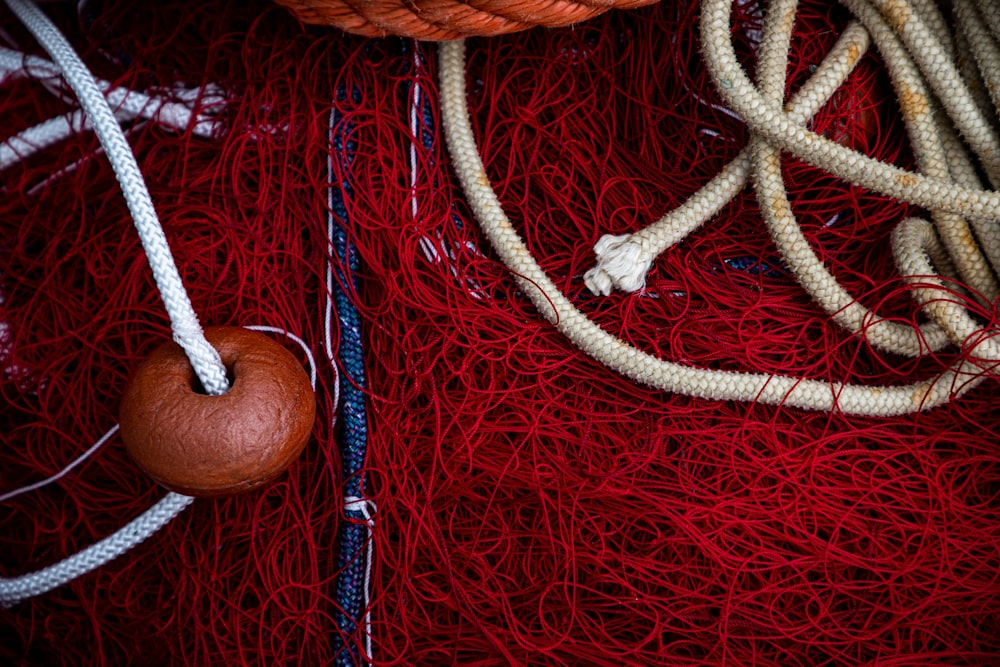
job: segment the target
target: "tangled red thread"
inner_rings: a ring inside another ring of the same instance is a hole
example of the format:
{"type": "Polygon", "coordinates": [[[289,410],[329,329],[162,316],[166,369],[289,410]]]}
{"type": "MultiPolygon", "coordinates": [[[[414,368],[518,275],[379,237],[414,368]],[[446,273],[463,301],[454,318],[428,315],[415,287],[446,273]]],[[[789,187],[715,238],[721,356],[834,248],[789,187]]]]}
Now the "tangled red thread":
{"type": "MultiPolygon", "coordinates": [[[[60,19],[100,75],[127,86],[219,83],[228,93],[223,135],[209,141],[146,123],[130,135],[196,308],[205,323],[280,325],[321,351],[325,298],[328,117],[337,90],[355,149],[349,169],[348,232],[360,262],[354,300],[362,315],[370,415],[367,484],[374,501],[373,647],[375,664],[820,665],[994,664],[1000,657],[1000,469],[995,384],[991,379],[953,404],[918,415],[873,419],[665,395],[620,378],[574,348],[539,316],[479,234],[451,174],[438,121],[434,50],[405,40],[368,40],[301,26],[277,8],[262,4],[108,3],[81,24],[60,19]]],[[[594,298],[582,283],[601,234],[633,232],[684,201],[745,146],[747,130],[721,103],[701,62],[695,2],[609,14],[571,30],[538,31],[470,42],[468,76],[473,124],[488,173],[508,214],[545,270],[581,309],[614,334],[663,358],[698,366],[876,384],[928,377],[961,357],[957,348],[915,361],[882,354],[832,324],[789,274],[768,237],[750,189],[653,266],[644,293],[594,298]]],[[[327,664],[344,642],[361,648],[361,630],[344,638],[336,626],[337,524],[343,521],[330,369],[320,367],[318,430],[302,461],[261,494],[197,504],[134,552],[63,588],[0,613],[0,661],[16,664],[327,664]]],[[[5,490],[51,475],[111,426],[128,371],[167,334],[166,321],[116,186],[92,136],[82,134],[0,174],[0,274],[4,411],[0,412],[0,472],[5,490]],[[36,190],[56,169],[82,159],[78,167],[36,190]]],[[[113,442],[68,478],[8,502],[0,516],[0,569],[8,577],[52,562],[114,531],[160,496],[113,442]]],[[[846,289],[883,315],[914,322],[921,318],[893,264],[888,235],[911,207],[845,184],[789,157],[784,170],[792,205],[812,246],[846,289]]],[[[914,162],[879,57],[870,52],[809,127],[883,160],[910,167],[914,162]]],[[[788,78],[791,91],[805,80],[847,23],[846,12],[816,0],[800,6],[788,78]]],[[[5,82],[0,109],[10,135],[68,108],[34,82],[5,82]]],[[[749,1],[735,6],[733,40],[751,72],[761,8],[749,1]]],[[[986,324],[996,313],[969,303],[986,324]]]]}

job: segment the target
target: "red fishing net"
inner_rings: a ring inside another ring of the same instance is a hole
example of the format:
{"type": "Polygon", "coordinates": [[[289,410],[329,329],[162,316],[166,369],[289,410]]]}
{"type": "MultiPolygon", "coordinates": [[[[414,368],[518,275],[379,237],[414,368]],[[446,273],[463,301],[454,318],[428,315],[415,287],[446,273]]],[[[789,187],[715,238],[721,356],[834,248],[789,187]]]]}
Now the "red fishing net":
{"type": "MultiPolygon", "coordinates": [[[[371,644],[375,664],[826,665],[991,664],[1000,659],[1000,461],[994,380],[989,380],[953,404],[915,415],[875,419],[668,395],[624,380],[575,348],[539,315],[485,243],[452,175],[440,125],[434,48],[401,40],[370,40],[303,26],[267,3],[87,3],[79,15],[46,6],[98,75],[132,89],[220,86],[226,97],[214,139],[135,120],[126,127],[202,323],[275,326],[302,337],[318,358],[316,434],[300,462],[264,490],[224,500],[200,501],[135,550],[62,588],[0,612],[0,662],[17,664],[326,664],[364,652],[363,626],[342,631],[336,589],[344,499],[332,370],[323,353],[327,290],[342,288],[360,313],[368,414],[364,485],[375,506],[371,644]],[[327,235],[330,156],[347,239],[356,253],[356,271],[330,249],[327,235]],[[339,138],[331,143],[331,105],[339,138]]],[[[918,361],[881,353],[832,324],[782,264],[748,188],[700,230],[656,261],[643,292],[595,298],[582,283],[601,234],[633,232],[684,201],[745,147],[747,129],[721,102],[700,58],[697,3],[665,3],[632,12],[613,12],[573,29],[545,30],[469,42],[468,77],[473,124],[490,180],[527,245],[560,289],[605,329],[660,357],[690,365],[868,384],[901,384],[937,373],[961,355],[954,347],[918,361]]],[[[90,133],[82,133],[0,172],[1,493],[57,472],[115,424],[118,398],[131,369],[170,332],[113,175],[90,133]]],[[[162,496],[114,440],[57,483],[7,501],[0,510],[0,574],[10,577],[47,565],[115,531],[162,496]]],[[[911,207],[847,184],[795,159],[784,160],[791,203],[814,250],[847,289],[884,316],[922,320],[893,264],[889,234],[911,207]]],[[[880,59],[871,51],[809,127],[873,156],[912,169],[913,159],[880,59]]],[[[802,3],[792,45],[789,90],[802,84],[848,23],[847,11],[818,0],[802,3]]],[[[33,80],[5,80],[0,107],[7,137],[71,107],[33,80]]],[[[751,72],[762,10],[749,1],[734,8],[734,42],[751,72]]],[[[1,34],[24,51],[40,51],[5,13],[1,34]]],[[[992,323],[996,313],[980,306],[975,316],[992,323]]]]}

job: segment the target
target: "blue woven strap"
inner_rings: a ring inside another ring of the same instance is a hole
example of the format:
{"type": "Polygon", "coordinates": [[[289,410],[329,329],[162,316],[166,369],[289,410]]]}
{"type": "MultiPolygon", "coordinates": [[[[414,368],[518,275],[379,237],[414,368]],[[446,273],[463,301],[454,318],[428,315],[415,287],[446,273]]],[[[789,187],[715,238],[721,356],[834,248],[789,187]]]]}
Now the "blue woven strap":
{"type": "MultiPolygon", "coordinates": [[[[351,90],[350,99],[342,86],[337,89],[331,119],[332,130],[331,143],[328,149],[342,179],[341,183],[330,183],[329,200],[332,218],[332,246],[335,279],[331,287],[339,330],[339,345],[337,352],[342,368],[340,383],[340,416],[341,430],[339,444],[345,483],[343,491],[345,498],[362,498],[364,493],[363,467],[366,459],[368,436],[365,391],[366,381],[360,315],[351,297],[357,292],[356,272],[359,264],[356,250],[350,242],[348,232],[349,223],[348,202],[353,195],[351,171],[357,146],[352,137],[354,126],[344,108],[360,102],[360,90],[351,90]]],[[[339,536],[339,568],[335,596],[338,607],[336,620],[339,627],[332,640],[338,651],[335,664],[352,667],[360,663],[358,630],[365,612],[365,552],[370,541],[364,513],[356,508],[344,512],[348,520],[342,524],[339,536]]]]}

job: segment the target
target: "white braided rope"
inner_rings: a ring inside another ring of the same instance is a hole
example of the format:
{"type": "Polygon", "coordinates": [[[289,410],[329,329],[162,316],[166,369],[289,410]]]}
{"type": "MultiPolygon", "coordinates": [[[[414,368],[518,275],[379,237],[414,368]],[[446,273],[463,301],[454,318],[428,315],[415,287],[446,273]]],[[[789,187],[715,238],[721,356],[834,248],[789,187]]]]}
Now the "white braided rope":
{"type": "Polygon", "coordinates": [[[921,16],[928,29],[948,57],[954,59],[956,48],[948,23],[938,6],[936,0],[909,0],[914,12],[921,16]]]}
{"type": "Polygon", "coordinates": [[[110,536],[55,564],[32,573],[9,579],[0,579],[0,606],[9,607],[26,599],[45,593],[93,570],[125,553],[148,538],[191,504],[193,498],[171,492],[143,514],[110,536]]]}
{"type": "Polygon", "coordinates": [[[82,111],[76,110],[49,119],[29,128],[7,139],[0,144],[0,171],[26,159],[32,155],[66,139],[89,127],[85,115],[82,111]]]}
{"type": "MultiPolygon", "coordinates": [[[[157,284],[171,320],[175,340],[183,347],[206,391],[211,394],[222,394],[228,389],[225,369],[217,352],[206,341],[181,280],[137,163],[114,115],[93,77],[55,26],[32,4],[24,0],[6,0],[9,7],[50,54],[79,99],[82,108],[99,139],[113,167],[140,236],[157,284]]],[[[193,502],[193,498],[170,492],[154,506],[113,534],[57,563],[34,572],[13,578],[0,578],[0,606],[7,607],[60,586],[120,556],[152,535],[193,502]]],[[[111,89],[108,96],[134,116],[144,113],[151,99],[147,96],[130,96],[131,90],[111,89]]],[[[60,476],[98,448],[106,438],[99,442],[54,478],[60,476]]],[[[190,110],[181,108],[167,112],[190,122],[190,110]]],[[[61,131],[57,123],[40,131],[42,138],[61,131]]],[[[3,50],[2,67],[10,72],[10,50],[3,50]]],[[[82,120],[75,117],[64,119],[69,127],[82,120]]],[[[33,64],[43,68],[52,65],[41,59],[33,64]]],[[[37,488],[50,479],[29,488],[37,488]]]]}
{"type": "Polygon", "coordinates": [[[988,114],[993,107],[989,92],[986,89],[986,85],[979,70],[974,56],[971,52],[971,46],[964,31],[958,30],[954,36],[955,40],[956,60],[960,72],[963,78],[969,86],[970,91],[977,105],[984,114],[988,114]]]}
{"type": "MultiPolygon", "coordinates": [[[[31,597],[43,594],[93,570],[123,554],[149,537],[171,520],[192,502],[193,498],[171,492],[155,505],[116,533],[81,551],[53,565],[28,574],[13,578],[0,578],[0,606],[9,607],[31,597]]],[[[83,453],[56,473],[44,479],[10,491],[0,495],[1,503],[28,492],[37,490],[62,478],[106,444],[119,430],[117,423],[83,453]]],[[[282,335],[299,345],[307,359],[311,387],[316,388],[318,372],[313,353],[302,338],[282,328],[265,325],[249,325],[245,329],[282,335]]],[[[339,372],[334,364],[334,381],[339,383],[339,372]]],[[[335,405],[338,390],[335,389],[335,405]]]]}
{"type": "MultiPolygon", "coordinates": [[[[465,91],[463,42],[442,43],[440,65],[442,117],[453,164],[474,214],[502,261],[512,270],[520,286],[542,313],[577,346],[607,366],[639,382],[668,391],[721,400],[745,400],[823,410],[838,409],[845,413],[881,416],[900,414],[940,405],[972,388],[984,378],[983,368],[992,368],[1000,358],[988,335],[968,331],[966,323],[958,327],[953,319],[928,310],[951,341],[966,346],[968,357],[940,375],[922,382],[896,387],[868,387],[773,375],[723,372],[692,368],[657,359],[632,347],[599,328],[582,314],[551,282],[528,251],[504,213],[486,175],[470,125],[465,91]]],[[[723,66],[715,65],[713,71],[724,87],[739,87],[738,93],[729,92],[726,100],[744,117],[753,116],[767,131],[750,122],[757,135],[791,150],[804,159],[857,183],[900,198],[952,212],[969,211],[987,220],[991,204],[1000,203],[997,193],[985,192],[970,183],[956,186],[948,176],[937,178],[910,173],[867,158],[805,130],[777,105],[771,105],[752,85],[736,63],[728,34],[728,6],[707,8],[702,17],[703,31],[724,34],[727,43],[715,50],[722,53],[723,66]],[[728,98],[742,95],[745,103],[739,107],[728,98]],[[837,162],[838,170],[828,169],[827,163],[837,162]]],[[[925,342],[917,350],[929,349],[925,342]]]]}
{"type": "Polygon", "coordinates": [[[897,263],[913,290],[914,297],[933,318],[954,334],[956,340],[982,354],[980,369],[982,373],[995,373],[1000,363],[1000,342],[996,331],[986,330],[973,320],[959,300],[950,295],[946,285],[937,274],[931,264],[930,257],[941,253],[943,249],[932,225],[924,219],[908,218],[901,222],[893,232],[893,248],[897,263]]]}
{"type": "MultiPolygon", "coordinates": [[[[973,164],[960,140],[941,109],[934,107],[935,122],[945,155],[949,172],[954,181],[970,188],[981,187],[981,182],[973,164]]],[[[973,218],[968,221],[975,233],[980,249],[989,262],[995,275],[1000,273],[1000,226],[994,221],[973,218]]],[[[944,267],[939,264],[935,264],[943,271],[944,267]]]]}
{"type": "Polygon", "coordinates": [[[215,395],[224,393],[228,388],[225,368],[216,350],[206,341],[200,324],[182,282],[138,165],[115,117],[92,75],[60,32],[38,8],[27,0],[5,0],[12,11],[48,52],[77,96],[111,162],[139,235],[172,326],[174,340],[185,350],[195,372],[207,393],[215,395]]]}
{"type": "MultiPolygon", "coordinates": [[[[193,88],[178,87],[170,90],[169,96],[133,90],[128,88],[114,86],[109,82],[95,77],[97,84],[117,117],[128,118],[146,118],[182,131],[190,130],[196,137],[213,138],[222,128],[213,115],[226,100],[221,90],[215,85],[193,88]],[[192,110],[193,102],[199,102],[201,110],[197,113],[192,110]]],[[[0,74],[26,76],[56,88],[53,92],[68,102],[72,102],[72,97],[62,93],[63,84],[59,68],[55,63],[43,58],[0,46],[0,74]]],[[[89,118],[85,127],[89,129],[89,118]]]]}
{"type": "MultiPolygon", "coordinates": [[[[82,110],[74,110],[49,119],[24,130],[0,143],[0,171],[25,160],[37,153],[83,131],[91,128],[89,120],[82,110]]],[[[148,103],[139,107],[139,101],[126,94],[121,104],[114,113],[118,121],[128,121],[139,117],[148,118],[183,131],[192,117],[191,111],[184,106],[139,93],[148,103]],[[178,107],[185,110],[183,114],[176,111],[178,107]]],[[[192,134],[211,137],[217,124],[213,119],[200,119],[192,126],[192,134]]],[[[108,95],[109,105],[113,105],[114,96],[122,89],[116,89],[108,95]]]]}

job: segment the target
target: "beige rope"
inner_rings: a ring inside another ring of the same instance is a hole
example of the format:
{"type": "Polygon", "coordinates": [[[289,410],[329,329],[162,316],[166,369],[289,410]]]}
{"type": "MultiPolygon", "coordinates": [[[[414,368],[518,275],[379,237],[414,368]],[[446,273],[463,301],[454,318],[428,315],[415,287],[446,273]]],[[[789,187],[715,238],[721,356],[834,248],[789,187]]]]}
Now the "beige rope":
{"type": "Polygon", "coordinates": [[[991,113],[994,107],[992,100],[977,66],[975,58],[971,52],[971,47],[964,31],[958,30],[955,35],[956,49],[956,61],[961,75],[969,86],[969,90],[978,106],[984,115],[991,113]]]}
{"type": "MultiPolygon", "coordinates": [[[[979,157],[994,186],[1000,183],[1000,142],[989,122],[974,101],[968,87],[962,78],[956,66],[927,26],[922,17],[908,0],[872,0],[872,5],[881,11],[899,38],[905,45],[930,87],[934,91],[965,140],[979,157]]],[[[851,2],[852,11],[857,5],[851,2]]]]}
{"type": "MultiPolygon", "coordinates": [[[[950,174],[955,182],[969,188],[982,187],[973,164],[960,140],[941,109],[934,105],[935,123],[938,130],[950,174]]],[[[979,243],[979,247],[989,262],[995,275],[1000,269],[1000,226],[994,222],[981,219],[970,219],[969,222],[979,243]]],[[[946,275],[957,278],[957,272],[946,273],[944,265],[934,262],[946,275]]]]}
{"type": "MultiPolygon", "coordinates": [[[[793,214],[784,185],[779,151],[758,134],[751,137],[752,168],[758,204],[767,227],[784,261],[808,293],[837,323],[853,333],[862,333],[877,349],[914,357],[943,347],[949,343],[948,335],[935,324],[925,325],[918,331],[911,326],[877,318],[871,311],[856,301],[834,278],[814,253],[793,214]]],[[[758,56],[758,84],[765,99],[775,107],[780,107],[784,90],[788,51],[792,30],[796,0],[775,0],[768,11],[787,19],[781,22],[779,31],[777,21],[766,21],[758,56]]],[[[919,139],[929,131],[924,122],[923,132],[917,132],[919,139]]]]}
{"type": "MultiPolygon", "coordinates": [[[[983,21],[983,16],[970,0],[954,0],[954,8],[957,25],[967,41],[972,56],[992,101],[994,112],[1000,112],[1000,49],[983,21]]],[[[996,14],[996,7],[994,11],[986,13],[996,14]]]]}
{"type": "Polygon", "coordinates": [[[893,233],[893,248],[897,264],[906,277],[906,281],[913,287],[912,293],[925,310],[952,336],[953,342],[971,352],[966,367],[971,374],[979,373],[982,378],[988,372],[994,372],[1000,364],[1000,341],[996,338],[997,332],[984,329],[972,319],[959,300],[950,295],[946,285],[935,272],[931,264],[930,256],[938,256],[943,252],[931,223],[917,218],[907,218],[899,224],[893,233]]]}
{"type": "MultiPolygon", "coordinates": [[[[863,334],[876,347],[888,352],[916,356],[945,345],[949,338],[936,324],[926,325],[918,332],[909,326],[878,319],[841,287],[812,251],[791,210],[783,184],[779,151],[756,134],[752,140],[754,181],[763,218],[784,260],[810,295],[838,323],[850,331],[863,334]]],[[[925,173],[941,178],[950,178],[947,161],[927,92],[919,73],[899,41],[879,14],[864,2],[846,3],[871,31],[887,65],[902,102],[901,106],[919,163],[925,173]]],[[[935,220],[961,278],[991,300],[1000,292],[989,265],[973,241],[967,222],[954,214],[936,213],[935,220]]],[[[783,22],[781,35],[767,29],[760,48],[758,80],[764,99],[776,108],[780,105],[791,24],[783,22]]],[[[785,0],[772,5],[770,11],[786,17],[794,12],[795,0],[785,0]]],[[[765,28],[776,26],[776,22],[769,21],[765,28]]]]}
{"type": "Polygon", "coordinates": [[[996,0],[976,0],[976,4],[989,29],[994,40],[1000,42],[1000,12],[996,0]]]}
{"type": "Polygon", "coordinates": [[[754,87],[738,64],[729,36],[730,0],[704,0],[702,7],[701,25],[703,48],[708,68],[718,84],[720,93],[726,102],[752,129],[796,156],[851,183],[932,210],[942,210],[968,217],[995,221],[1000,215],[1000,193],[972,188],[941,179],[910,172],[863,155],[796,125],[786,114],[769,106],[754,87]]]}
{"type": "Polygon", "coordinates": [[[954,40],[945,18],[938,7],[936,0],[910,0],[914,13],[921,17],[937,42],[949,58],[955,59],[956,49],[954,40]]]}
{"type": "MultiPolygon", "coordinates": [[[[716,214],[740,192],[746,184],[750,173],[750,152],[748,146],[709,182],[679,207],[639,232],[632,234],[603,236],[594,247],[597,265],[585,274],[585,283],[593,293],[607,296],[614,288],[632,293],[645,285],[645,277],[654,259],[667,249],[678,243],[716,214]]],[[[807,82],[793,97],[787,109],[788,119],[798,124],[804,124],[825,104],[852,71],[869,44],[868,32],[858,24],[852,23],[847,28],[807,82]]]]}
{"type": "MultiPolygon", "coordinates": [[[[665,250],[679,242],[713,215],[741,189],[750,170],[748,148],[709,183],[680,207],[640,232],[618,236],[604,235],[595,247],[597,265],[584,276],[587,286],[596,294],[607,295],[615,288],[630,292],[643,288],[652,261],[665,250]]],[[[813,276],[814,285],[804,285],[828,313],[838,313],[837,320],[852,331],[864,330],[875,347],[904,354],[918,354],[926,345],[912,345],[913,334],[875,320],[843,291],[822,267],[810,257],[809,265],[796,272],[800,277],[821,270],[826,274],[813,276]],[[909,343],[895,343],[902,337],[910,339],[909,343]]],[[[982,248],[968,243],[971,238],[967,224],[956,217],[941,221],[947,244],[959,258],[962,278],[989,299],[995,297],[998,288],[991,269],[1000,266],[1000,227],[979,217],[970,220],[982,248]]],[[[946,167],[935,160],[924,160],[923,172],[943,181],[952,181],[969,190],[982,190],[974,169],[950,126],[935,119],[921,119],[922,124],[933,122],[938,131],[911,132],[919,156],[924,154],[921,144],[929,137],[934,143],[932,150],[937,155],[939,142],[944,144],[946,167]]],[[[926,29],[915,31],[925,38],[931,33],[940,55],[950,55],[954,48],[944,20],[932,0],[911,0],[911,5],[896,5],[913,14],[925,17],[926,29]]],[[[919,74],[905,76],[906,82],[896,86],[912,121],[922,111],[934,107],[919,74]]],[[[854,66],[854,60],[836,60],[854,51],[842,51],[852,30],[861,30],[852,23],[821,67],[830,66],[839,76],[826,80],[837,88],[854,66]]],[[[925,331],[924,336],[931,349],[937,349],[946,340],[942,333],[925,331]]],[[[965,108],[977,106],[966,92],[947,89],[949,95],[965,99],[965,108]]],[[[900,52],[898,37],[885,35],[881,49],[892,48],[900,52]]],[[[798,95],[785,113],[789,121],[796,121],[798,95]]],[[[984,142],[996,141],[991,129],[983,128],[984,142]]],[[[853,3],[854,9],[869,8],[865,3],[853,3]]],[[[819,69],[807,86],[820,80],[819,69]]],[[[896,174],[899,181],[908,181],[903,175],[896,174]]],[[[900,55],[894,56],[897,61],[905,59],[900,55]]],[[[916,70],[907,62],[909,71],[916,70]]],[[[998,67],[993,76],[1000,76],[998,67]]]]}
{"type": "MultiPolygon", "coordinates": [[[[942,144],[940,130],[949,127],[947,122],[935,117],[935,111],[930,102],[931,98],[921,78],[921,74],[888,24],[874,9],[862,0],[844,0],[844,4],[853,11],[872,33],[889,71],[906,121],[915,155],[922,172],[943,179],[950,178],[949,159],[942,144]]],[[[946,212],[933,212],[934,223],[948,253],[955,264],[960,278],[990,302],[1000,294],[1000,290],[991,267],[973,237],[966,221],[960,217],[946,212]]],[[[970,177],[964,181],[971,185],[978,185],[978,179],[970,177]]],[[[964,154],[960,146],[952,146],[953,151],[964,154]]],[[[960,170],[967,177],[968,169],[963,166],[960,170]]],[[[980,227],[996,229],[995,224],[980,227]]]]}
{"type": "MultiPolygon", "coordinates": [[[[474,214],[499,257],[513,273],[520,286],[544,316],[581,349],[605,365],[641,383],[665,390],[709,399],[755,401],[821,410],[837,409],[850,414],[886,416],[911,412],[940,405],[972,388],[983,376],[974,361],[966,360],[930,379],[908,385],[892,387],[869,387],[774,375],[726,372],[693,368],[658,359],[631,346],[604,331],[585,316],[559,291],[535,261],[504,213],[487,177],[471,128],[465,90],[464,41],[442,43],[440,64],[442,119],[453,165],[474,214]]],[[[780,114],[788,130],[787,116],[780,114]]]]}

